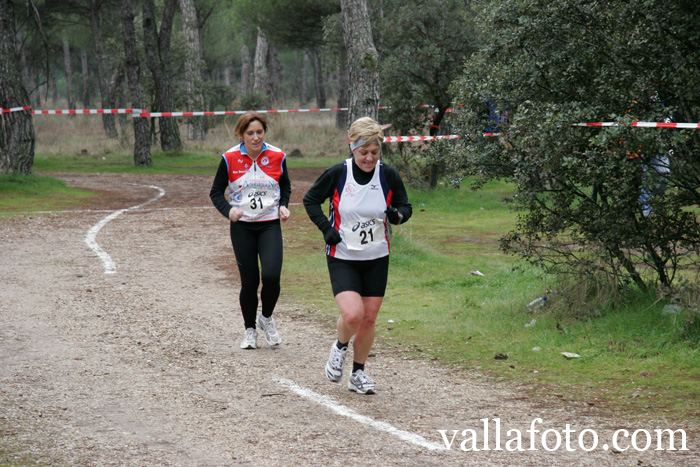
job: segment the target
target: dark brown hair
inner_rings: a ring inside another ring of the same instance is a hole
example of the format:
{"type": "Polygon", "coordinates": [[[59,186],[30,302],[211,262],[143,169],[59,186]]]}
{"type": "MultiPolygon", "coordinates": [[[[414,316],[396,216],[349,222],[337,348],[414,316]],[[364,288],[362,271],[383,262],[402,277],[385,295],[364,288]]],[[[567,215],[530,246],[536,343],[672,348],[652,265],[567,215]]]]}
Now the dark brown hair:
{"type": "Polygon", "coordinates": [[[247,111],[239,118],[237,122],[234,130],[234,134],[240,138],[242,138],[244,133],[247,129],[251,122],[257,120],[263,125],[263,129],[267,134],[268,128],[267,122],[263,115],[258,112],[254,111],[247,111]]]}

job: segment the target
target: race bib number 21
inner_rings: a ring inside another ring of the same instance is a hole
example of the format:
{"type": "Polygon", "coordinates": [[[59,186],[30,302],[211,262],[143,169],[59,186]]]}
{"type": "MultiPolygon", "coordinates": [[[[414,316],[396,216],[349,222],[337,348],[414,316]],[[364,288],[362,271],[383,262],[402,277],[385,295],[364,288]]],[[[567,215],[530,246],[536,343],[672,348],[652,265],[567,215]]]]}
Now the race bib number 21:
{"type": "Polygon", "coordinates": [[[384,224],[382,220],[376,219],[366,219],[361,221],[349,222],[343,225],[343,230],[345,234],[345,242],[349,250],[364,250],[383,243],[386,241],[384,224]]]}

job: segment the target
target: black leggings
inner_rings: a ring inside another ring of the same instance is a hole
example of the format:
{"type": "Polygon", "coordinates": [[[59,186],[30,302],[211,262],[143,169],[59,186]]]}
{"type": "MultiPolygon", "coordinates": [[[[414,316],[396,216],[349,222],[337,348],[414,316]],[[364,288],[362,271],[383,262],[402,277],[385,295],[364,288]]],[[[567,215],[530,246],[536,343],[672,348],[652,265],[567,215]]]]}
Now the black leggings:
{"type": "Polygon", "coordinates": [[[231,239],[238,266],[241,281],[240,304],[246,328],[255,328],[258,303],[258,297],[257,292],[261,277],[260,271],[262,271],[262,287],[260,293],[263,317],[271,317],[280,294],[280,280],[283,257],[282,234],[279,220],[263,222],[230,222],[230,229],[231,239]],[[260,260],[260,269],[258,265],[258,256],[260,260]]]}

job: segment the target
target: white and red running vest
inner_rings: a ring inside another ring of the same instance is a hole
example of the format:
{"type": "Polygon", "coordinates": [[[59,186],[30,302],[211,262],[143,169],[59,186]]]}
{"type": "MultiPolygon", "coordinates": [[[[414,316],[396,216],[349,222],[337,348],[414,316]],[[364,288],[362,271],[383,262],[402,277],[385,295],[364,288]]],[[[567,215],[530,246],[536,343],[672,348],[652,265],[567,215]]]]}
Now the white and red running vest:
{"type": "Polygon", "coordinates": [[[258,222],[279,219],[279,206],[280,192],[279,181],[283,171],[283,165],[286,155],[281,149],[263,142],[262,151],[255,161],[246,153],[244,145],[241,143],[226,151],[223,155],[228,168],[228,174],[231,206],[243,210],[244,213],[240,220],[248,222],[258,222]]]}
{"type": "Polygon", "coordinates": [[[389,255],[390,249],[385,211],[391,202],[392,192],[388,185],[382,162],[377,162],[372,179],[365,185],[360,185],[354,180],[352,166],[352,159],[346,159],[341,178],[330,201],[329,217],[332,227],[340,233],[342,241],[334,246],[326,245],[327,255],[340,259],[351,260],[368,260],[380,258],[389,255]]]}

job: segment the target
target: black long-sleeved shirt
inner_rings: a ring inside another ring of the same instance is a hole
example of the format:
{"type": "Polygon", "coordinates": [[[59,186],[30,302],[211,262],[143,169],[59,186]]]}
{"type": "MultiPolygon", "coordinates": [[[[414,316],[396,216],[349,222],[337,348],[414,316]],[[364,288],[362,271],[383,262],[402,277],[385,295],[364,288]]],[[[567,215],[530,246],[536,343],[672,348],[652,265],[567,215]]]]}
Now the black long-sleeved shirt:
{"type": "MultiPolygon", "coordinates": [[[[320,230],[325,233],[332,226],[320,205],[333,196],[343,172],[344,160],[326,169],[307,192],[303,199],[303,203],[309,217],[320,230]]],[[[406,190],[402,180],[398,172],[394,167],[387,164],[383,164],[385,174],[389,187],[393,193],[391,206],[397,208],[403,217],[402,223],[408,221],[412,214],[412,206],[409,202],[406,190]]],[[[352,158],[353,177],[358,184],[365,185],[372,179],[377,166],[370,172],[365,172],[359,168],[352,158]]]]}

